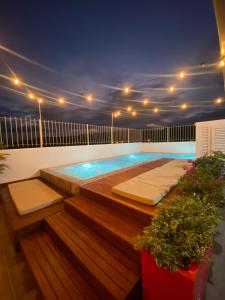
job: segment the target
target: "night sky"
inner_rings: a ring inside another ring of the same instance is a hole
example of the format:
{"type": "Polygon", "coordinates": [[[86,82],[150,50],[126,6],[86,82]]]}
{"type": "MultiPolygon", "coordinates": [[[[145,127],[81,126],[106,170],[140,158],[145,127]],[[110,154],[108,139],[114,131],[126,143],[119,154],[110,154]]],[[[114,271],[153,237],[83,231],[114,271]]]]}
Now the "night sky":
{"type": "MultiPolygon", "coordinates": [[[[137,117],[123,115],[116,120],[116,126],[144,127],[149,126],[167,126],[175,124],[191,124],[196,121],[224,118],[225,110],[224,102],[221,106],[212,105],[214,99],[224,95],[222,72],[200,76],[189,76],[182,81],[174,77],[160,77],[156,74],[177,73],[187,67],[213,63],[219,58],[219,44],[212,0],[157,0],[136,1],[132,0],[95,0],[51,1],[0,1],[0,44],[53,69],[49,70],[28,63],[0,50],[0,74],[11,76],[8,68],[3,61],[25,82],[63,97],[74,105],[67,104],[60,107],[43,103],[43,117],[52,120],[62,120],[110,125],[112,112],[130,105],[137,110],[137,117]],[[84,99],[68,93],[68,91],[81,94],[92,93],[94,97],[104,101],[95,101],[91,104],[84,99]],[[125,96],[122,91],[108,87],[123,87],[127,85],[138,91],[125,96]],[[172,85],[189,89],[179,90],[170,95],[167,90],[159,90],[172,85]],[[139,101],[147,96],[151,103],[145,108],[139,101]],[[186,110],[180,110],[179,105],[184,102],[191,106],[186,110]],[[157,114],[152,112],[153,107],[158,107],[161,111],[157,114]]],[[[3,89],[4,87],[17,88],[10,82],[0,77],[0,114],[5,115],[38,117],[37,103],[25,97],[3,89]]],[[[200,68],[188,69],[188,72],[203,72],[217,69],[200,68]]],[[[17,90],[23,90],[23,86],[17,90]]]]}

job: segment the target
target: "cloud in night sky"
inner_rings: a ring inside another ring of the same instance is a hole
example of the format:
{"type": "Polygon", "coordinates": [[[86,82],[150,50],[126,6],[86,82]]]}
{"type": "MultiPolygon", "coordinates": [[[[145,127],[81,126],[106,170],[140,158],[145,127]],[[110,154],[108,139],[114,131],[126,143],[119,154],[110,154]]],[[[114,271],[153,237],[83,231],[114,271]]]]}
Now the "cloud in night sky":
{"type": "MultiPolygon", "coordinates": [[[[170,6],[166,4],[163,13],[159,3],[147,0],[139,2],[127,1],[113,1],[107,7],[103,1],[94,1],[95,3],[77,1],[71,7],[64,5],[57,7],[47,4],[44,11],[39,2],[33,7],[25,1],[12,12],[7,4],[1,9],[0,16],[1,21],[0,32],[1,41],[13,49],[49,66],[59,72],[52,73],[21,61],[7,54],[0,52],[9,64],[26,82],[63,96],[75,105],[67,105],[63,107],[44,105],[43,112],[44,118],[52,120],[60,120],[110,125],[112,111],[130,105],[134,107],[138,113],[136,118],[121,116],[115,123],[119,126],[141,127],[150,126],[169,126],[175,124],[191,124],[197,121],[224,118],[225,110],[224,105],[217,107],[211,104],[213,99],[224,95],[222,75],[220,73],[201,76],[188,77],[182,81],[172,78],[147,77],[147,73],[170,73],[178,72],[182,66],[214,62],[218,54],[218,41],[213,9],[210,0],[191,0],[186,3],[176,0],[170,1],[170,6]],[[95,102],[90,105],[83,99],[64,91],[84,93],[92,93],[97,99],[102,99],[107,102],[95,102]],[[203,87],[195,90],[177,90],[173,95],[153,88],[166,88],[172,84],[181,87],[203,87]],[[132,89],[143,92],[133,92],[126,97],[120,90],[107,89],[104,85],[123,87],[126,84],[130,84],[132,89]],[[150,104],[146,109],[138,102],[147,96],[150,100],[150,104]],[[41,14],[43,23],[34,25],[32,20],[37,18],[41,14]],[[182,112],[179,107],[182,103],[187,103],[190,107],[182,112]],[[151,111],[155,107],[159,107],[161,113],[155,114],[151,111]],[[23,18],[25,5],[29,17],[23,18]],[[64,21],[58,23],[59,18],[64,21]],[[129,4],[129,10],[125,9],[129,4]]],[[[0,88],[0,115],[26,116],[37,117],[37,105],[22,96],[8,92],[0,88]]],[[[8,70],[5,65],[0,62],[0,74],[9,74],[8,70]]],[[[11,83],[0,78],[0,85],[12,87],[11,83]]]]}

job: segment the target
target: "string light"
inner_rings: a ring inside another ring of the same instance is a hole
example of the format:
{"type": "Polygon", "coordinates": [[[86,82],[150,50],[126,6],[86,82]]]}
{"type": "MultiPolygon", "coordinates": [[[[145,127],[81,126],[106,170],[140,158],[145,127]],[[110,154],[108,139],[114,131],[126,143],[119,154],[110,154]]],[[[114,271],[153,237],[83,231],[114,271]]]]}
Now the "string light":
{"type": "Polygon", "coordinates": [[[174,86],[170,86],[169,88],[169,92],[173,93],[175,91],[175,87],[174,86]]]}
{"type": "Polygon", "coordinates": [[[153,112],[156,113],[160,112],[159,111],[159,109],[158,108],[154,108],[153,112]]]}
{"type": "Polygon", "coordinates": [[[186,105],[185,103],[181,105],[181,107],[182,109],[186,109],[187,107],[187,103],[186,105]]]}
{"type": "Polygon", "coordinates": [[[89,93],[86,97],[86,98],[88,102],[92,102],[93,100],[93,96],[90,94],[89,93]]]}
{"type": "Polygon", "coordinates": [[[223,68],[225,65],[224,59],[223,61],[222,59],[219,63],[219,67],[223,68]]]}
{"type": "Polygon", "coordinates": [[[129,87],[125,87],[124,90],[124,94],[127,95],[130,93],[130,88],[129,87]]]}
{"type": "Polygon", "coordinates": [[[147,100],[149,99],[145,99],[142,101],[143,105],[147,105],[149,101],[147,100]]]}
{"type": "Polygon", "coordinates": [[[43,99],[42,98],[38,98],[38,101],[40,104],[43,103],[43,99]]]}
{"type": "Polygon", "coordinates": [[[63,97],[60,97],[62,98],[58,98],[60,99],[58,100],[60,104],[64,104],[65,101],[63,97]]]}
{"type": "Polygon", "coordinates": [[[134,116],[136,116],[137,112],[136,114],[136,111],[133,111],[132,114],[134,116]]]}
{"type": "Polygon", "coordinates": [[[13,83],[18,86],[22,85],[21,84],[21,81],[17,78],[13,78],[13,83]]]}
{"type": "Polygon", "coordinates": [[[221,56],[223,57],[225,54],[225,50],[222,46],[221,51],[221,56]]]}
{"type": "Polygon", "coordinates": [[[128,106],[127,109],[128,112],[131,112],[132,108],[131,106],[128,106]]]}
{"type": "Polygon", "coordinates": [[[221,104],[222,103],[222,99],[220,98],[219,98],[215,100],[216,105],[217,104],[221,104]]]}
{"type": "Polygon", "coordinates": [[[33,100],[35,98],[34,94],[30,92],[28,95],[29,98],[33,100]]]}
{"type": "Polygon", "coordinates": [[[121,114],[121,112],[119,111],[117,111],[117,116],[120,116],[121,114]]]}
{"type": "Polygon", "coordinates": [[[179,78],[182,79],[185,77],[185,72],[183,70],[181,73],[180,71],[179,78]]]}

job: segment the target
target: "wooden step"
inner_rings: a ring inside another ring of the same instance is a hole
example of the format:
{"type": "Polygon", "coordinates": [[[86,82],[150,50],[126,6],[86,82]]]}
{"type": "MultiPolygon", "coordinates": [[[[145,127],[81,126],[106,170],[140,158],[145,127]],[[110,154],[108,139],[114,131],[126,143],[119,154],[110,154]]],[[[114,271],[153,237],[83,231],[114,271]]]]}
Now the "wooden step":
{"type": "Polygon", "coordinates": [[[22,240],[21,241],[21,247],[28,263],[33,273],[41,291],[45,299],[50,300],[70,300],[74,299],[79,300],[98,300],[99,298],[91,288],[88,282],[84,280],[70,262],[63,252],[56,245],[47,232],[42,231],[22,240]]]}
{"type": "Polygon", "coordinates": [[[71,263],[75,266],[78,271],[87,281],[97,293],[100,299],[137,299],[139,290],[140,278],[140,273],[137,264],[127,257],[124,253],[120,251],[89,228],[74,218],[69,214],[64,212],[47,217],[46,219],[46,229],[63,253],[69,258],[71,263]]]}
{"type": "MultiPolygon", "coordinates": [[[[104,188],[100,191],[95,189],[97,188],[92,186],[92,185],[87,184],[83,186],[80,186],[80,194],[107,207],[114,210],[119,211],[125,215],[131,217],[137,221],[137,222],[141,222],[147,226],[153,216],[154,212],[149,212],[145,204],[141,205],[137,203],[136,203],[132,200],[127,199],[121,196],[114,194],[113,192],[105,191],[104,188]]],[[[101,183],[96,183],[99,184],[101,183]]]]}
{"type": "Polygon", "coordinates": [[[93,200],[81,195],[79,196],[68,199],[64,202],[65,210],[79,220],[87,225],[104,238],[111,242],[117,247],[126,252],[126,254],[139,261],[139,255],[134,249],[135,237],[143,231],[144,225],[143,223],[139,222],[132,218],[130,218],[119,211],[118,212],[102,205],[102,204],[93,200]]]}

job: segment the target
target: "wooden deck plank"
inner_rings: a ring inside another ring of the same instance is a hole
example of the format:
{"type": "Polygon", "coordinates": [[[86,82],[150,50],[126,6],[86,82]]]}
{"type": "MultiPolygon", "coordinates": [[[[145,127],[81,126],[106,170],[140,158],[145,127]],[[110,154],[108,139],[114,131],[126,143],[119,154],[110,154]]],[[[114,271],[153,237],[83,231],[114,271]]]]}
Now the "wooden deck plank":
{"type": "Polygon", "coordinates": [[[93,246],[90,239],[87,243],[77,232],[72,230],[70,226],[61,221],[56,215],[50,217],[53,218],[61,228],[70,238],[89,258],[95,262],[96,266],[100,269],[113,281],[118,285],[119,288],[125,292],[131,288],[131,285],[134,279],[130,280],[125,276],[123,274],[124,268],[120,265],[114,259],[113,261],[116,266],[109,263],[110,257],[106,253],[100,246],[96,245],[95,244],[96,248],[91,247],[93,246]]]}
{"type": "Polygon", "coordinates": [[[83,279],[65,255],[56,245],[49,235],[44,231],[43,230],[40,234],[47,244],[48,246],[60,262],[64,268],[65,270],[69,275],[77,289],[78,289],[83,296],[84,299],[89,300],[99,300],[99,298],[95,295],[93,290],[90,288],[90,284],[87,282],[83,280],[83,279]]]}
{"type": "MultiPolygon", "coordinates": [[[[107,250],[103,247],[102,243],[105,241],[99,237],[99,239],[97,243],[93,237],[93,232],[88,231],[90,232],[84,230],[84,226],[76,220],[69,215],[70,214],[58,214],[56,215],[61,221],[62,222],[68,226],[73,233],[79,236],[80,240],[81,239],[95,252],[113,268],[118,272],[131,283],[133,283],[133,281],[137,280],[137,276],[122,264],[122,260],[120,258],[119,260],[114,258],[111,254],[111,249],[113,246],[108,244],[108,246],[107,250]]],[[[119,275],[118,278],[119,280],[119,275]]]]}
{"type": "Polygon", "coordinates": [[[30,266],[31,270],[34,275],[41,292],[45,298],[45,299],[52,300],[56,300],[58,299],[53,290],[51,286],[41,268],[34,254],[33,253],[33,246],[32,248],[27,240],[22,240],[21,242],[21,246],[25,255],[25,257],[29,266],[30,266]]]}
{"type": "Polygon", "coordinates": [[[55,290],[56,296],[57,294],[58,299],[63,299],[68,300],[72,299],[67,292],[62,283],[55,272],[55,271],[49,263],[45,255],[45,250],[41,248],[37,242],[34,234],[30,237],[28,241],[30,246],[33,250],[33,253],[38,261],[41,268],[45,274],[53,290],[55,290]]]}
{"type": "Polygon", "coordinates": [[[83,298],[78,289],[76,289],[71,278],[56,257],[54,252],[52,252],[48,245],[40,234],[36,234],[34,237],[37,243],[47,259],[49,264],[55,272],[58,278],[64,287],[64,288],[70,296],[71,300],[72,299],[82,300],[83,298]]]}
{"type": "Polygon", "coordinates": [[[112,279],[108,277],[106,273],[102,271],[96,263],[87,255],[84,252],[76,243],[74,243],[70,236],[56,222],[51,216],[46,219],[48,225],[52,230],[50,230],[50,235],[52,232],[54,236],[57,237],[58,244],[62,243],[61,244],[64,248],[70,258],[71,262],[76,265],[80,272],[82,272],[82,276],[86,277],[92,286],[97,288],[99,292],[106,298],[113,299],[124,299],[126,293],[121,289],[117,285],[112,279]]]}
{"type": "MultiPolygon", "coordinates": [[[[155,216],[159,212],[157,206],[151,206],[140,203],[123,197],[112,192],[112,188],[116,185],[134,177],[142,173],[163,165],[172,160],[170,159],[163,159],[165,158],[153,161],[121,171],[118,173],[112,174],[85,184],[81,185],[80,189],[81,191],[81,195],[89,196],[91,198],[95,199],[95,200],[110,206],[112,208],[117,208],[123,209],[123,213],[126,213],[126,207],[128,214],[133,213],[134,218],[139,214],[144,216],[139,218],[145,220],[145,223],[149,221],[149,219],[155,216]]],[[[164,202],[168,202],[170,198],[166,196],[163,200],[164,202]]]]}

